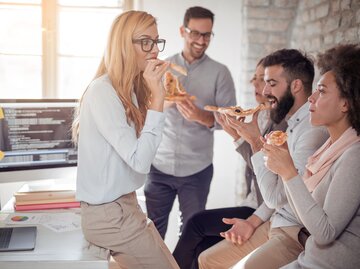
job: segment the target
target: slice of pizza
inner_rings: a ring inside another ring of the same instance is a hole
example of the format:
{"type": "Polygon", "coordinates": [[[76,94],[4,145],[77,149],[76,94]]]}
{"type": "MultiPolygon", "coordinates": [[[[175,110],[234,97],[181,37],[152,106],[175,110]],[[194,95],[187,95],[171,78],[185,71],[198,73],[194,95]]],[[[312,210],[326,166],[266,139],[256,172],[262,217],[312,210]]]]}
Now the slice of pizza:
{"type": "Polygon", "coordinates": [[[244,117],[252,115],[258,111],[261,110],[269,109],[269,106],[263,105],[265,104],[260,104],[260,105],[254,108],[250,109],[243,109],[239,106],[222,107],[210,106],[208,105],[204,107],[205,110],[210,111],[218,112],[224,114],[226,114],[232,116],[240,117],[244,117]]]}
{"type": "Polygon", "coordinates": [[[164,85],[166,92],[165,100],[170,101],[181,101],[187,99],[195,100],[197,98],[194,96],[189,95],[179,81],[177,77],[170,72],[166,72],[165,74],[164,81],[164,85]]]}
{"type": "Polygon", "coordinates": [[[187,70],[183,67],[174,63],[170,63],[170,68],[185,76],[187,76],[187,70]]]}
{"type": "Polygon", "coordinates": [[[273,131],[269,133],[266,137],[266,143],[269,144],[279,146],[283,145],[286,142],[287,138],[287,133],[282,131],[276,130],[278,131],[273,131]]]}
{"type": "Polygon", "coordinates": [[[241,112],[240,114],[245,117],[245,116],[249,116],[255,114],[257,111],[270,109],[270,105],[262,104],[261,104],[256,107],[251,109],[247,109],[242,111],[241,112]]]}
{"type": "Polygon", "coordinates": [[[224,107],[220,107],[207,105],[203,108],[208,111],[218,112],[224,114],[226,114],[232,116],[240,116],[240,115],[243,110],[240,106],[234,106],[224,107]]]}

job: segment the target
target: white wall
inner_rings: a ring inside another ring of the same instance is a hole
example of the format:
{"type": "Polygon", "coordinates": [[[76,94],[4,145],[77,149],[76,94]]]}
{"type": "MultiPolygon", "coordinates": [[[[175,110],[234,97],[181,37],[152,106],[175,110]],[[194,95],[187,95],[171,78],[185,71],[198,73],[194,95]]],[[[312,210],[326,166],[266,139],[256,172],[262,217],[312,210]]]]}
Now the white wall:
{"type": "MultiPolygon", "coordinates": [[[[236,89],[239,89],[241,41],[240,39],[241,1],[235,0],[227,0],[223,1],[215,0],[152,0],[140,0],[135,2],[137,9],[146,11],[153,15],[157,18],[159,35],[167,40],[166,47],[160,56],[162,59],[181,51],[183,47],[183,40],[180,35],[179,29],[183,22],[183,17],[187,8],[194,6],[201,6],[210,9],[215,15],[213,31],[215,35],[210,44],[207,53],[210,57],[228,66],[235,82],[236,89]]],[[[235,206],[235,174],[237,163],[239,158],[231,139],[224,131],[215,131],[214,160],[214,175],[208,199],[207,208],[214,208],[235,206]]],[[[171,251],[175,245],[177,240],[177,224],[178,204],[175,203],[169,222],[169,228],[165,240],[171,251]]]]}

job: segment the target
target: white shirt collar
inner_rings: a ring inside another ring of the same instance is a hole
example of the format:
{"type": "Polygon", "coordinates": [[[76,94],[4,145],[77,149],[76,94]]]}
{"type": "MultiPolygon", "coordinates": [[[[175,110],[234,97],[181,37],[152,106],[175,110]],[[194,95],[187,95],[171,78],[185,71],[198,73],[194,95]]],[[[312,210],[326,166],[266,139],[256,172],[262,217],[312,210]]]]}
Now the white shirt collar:
{"type": "Polygon", "coordinates": [[[307,116],[309,112],[309,108],[310,104],[307,102],[297,110],[287,121],[288,126],[291,130],[292,129],[299,123],[307,116]]]}

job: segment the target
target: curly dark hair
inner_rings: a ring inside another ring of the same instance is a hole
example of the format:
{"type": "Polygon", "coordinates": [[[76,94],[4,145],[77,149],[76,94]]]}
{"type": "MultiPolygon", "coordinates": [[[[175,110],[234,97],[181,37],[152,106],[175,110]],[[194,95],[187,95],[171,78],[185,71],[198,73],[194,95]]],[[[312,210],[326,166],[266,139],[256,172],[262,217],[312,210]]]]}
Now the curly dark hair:
{"type": "Polygon", "coordinates": [[[317,57],[317,65],[321,75],[325,74],[327,72],[332,71],[334,75],[337,86],[340,92],[340,96],[346,99],[349,105],[348,118],[352,126],[356,131],[358,136],[360,133],[360,59],[360,44],[341,44],[327,50],[323,53],[319,53],[317,57]]]}
{"type": "Polygon", "coordinates": [[[279,65],[284,68],[284,73],[289,84],[296,79],[300,79],[303,83],[304,89],[307,95],[310,96],[312,92],[312,86],[314,78],[315,71],[314,70],[314,61],[307,55],[298,50],[294,49],[281,49],[276,51],[265,57],[263,61],[263,65],[265,68],[270,66],[279,65]]]}
{"type": "Polygon", "coordinates": [[[205,8],[197,6],[195,6],[187,9],[185,14],[184,17],[183,25],[186,27],[187,27],[190,20],[191,19],[207,18],[211,19],[212,23],[214,22],[214,14],[209,10],[205,8]]]}

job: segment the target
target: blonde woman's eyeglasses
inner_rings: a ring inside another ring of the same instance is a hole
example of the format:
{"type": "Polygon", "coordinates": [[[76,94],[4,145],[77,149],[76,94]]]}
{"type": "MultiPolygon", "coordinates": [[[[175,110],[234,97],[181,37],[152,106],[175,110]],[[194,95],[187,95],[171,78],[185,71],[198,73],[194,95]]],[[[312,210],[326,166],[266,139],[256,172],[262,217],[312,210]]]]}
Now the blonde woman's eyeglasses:
{"type": "Polygon", "coordinates": [[[143,38],[141,39],[135,39],[134,38],[133,43],[142,45],[141,46],[141,49],[145,52],[151,52],[155,44],[160,52],[162,52],[163,51],[165,47],[166,41],[165,39],[155,39],[147,38],[143,38]]]}

